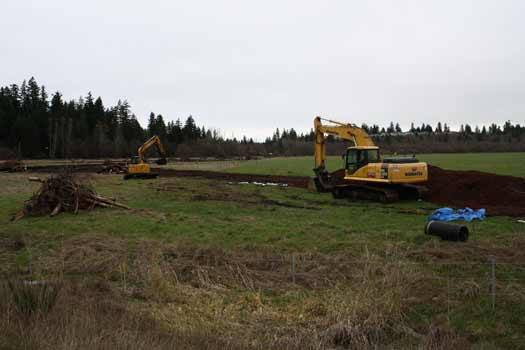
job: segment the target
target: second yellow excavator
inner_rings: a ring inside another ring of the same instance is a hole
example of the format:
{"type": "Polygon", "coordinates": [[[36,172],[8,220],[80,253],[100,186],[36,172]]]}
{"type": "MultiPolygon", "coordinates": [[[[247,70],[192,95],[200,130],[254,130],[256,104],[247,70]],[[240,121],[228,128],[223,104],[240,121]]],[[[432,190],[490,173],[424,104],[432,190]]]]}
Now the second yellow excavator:
{"type": "Polygon", "coordinates": [[[317,117],[314,120],[315,144],[315,166],[314,170],[315,176],[312,180],[313,185],[319,192],[331,192],[335,198],[348,197],[358,199],[369,199],[384,202],[392,202],[402,198],[420,198],[427,189],[420,185],[428,180],[427,164],[419,161],[414,157],[403,157],[381,158],[379,148],[374,143],[369,135],[362,129],[353,124],[347,124],[317,117]],[[344,176],[335,176],[329,173],[326,168],[326,139],[325,134],[333,135],[341,139],[353,142],[354,146],[348,148],[343,156],[344,162],[344,176]],[[332,124],[333,125],[322,125],[322,119],[332,124]]]}
{"type": "Polygon", "coordinates": [[[131,179],[143,179],[154,178],[158,177],[158,173],[151,172],[151,167],[146,161],[145,155],[148,149],[153,146],[157,146],[156,147],[160,156],[160,158],[155,162],[160,165],[167,165],[167,154],[165,149],[159,137],[155,135],[149,139],[143,144],[138,148],[138,156],[132,158],[131,162],[132,163],[128,164],[127,172],[124,176],[124,180],[131,179]]]}

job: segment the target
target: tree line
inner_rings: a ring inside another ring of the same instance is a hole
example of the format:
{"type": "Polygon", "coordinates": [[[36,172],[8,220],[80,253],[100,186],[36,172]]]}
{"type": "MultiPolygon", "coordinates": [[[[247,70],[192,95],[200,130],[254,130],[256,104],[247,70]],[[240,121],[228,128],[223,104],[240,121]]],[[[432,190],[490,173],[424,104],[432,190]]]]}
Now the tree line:
{"type": "MultiPolygon", "coordinates": [[[[161,114],[150,113],[147,126],[143,128],[126,100],[119,100],[116,106],[105,106],[101,97],[94,98],[91,92],[77,100],[65,101],[61,92],[56,92],[49,97],[45,86],[40,86],[33,77],[19,85],[14,84],[0,88],[0,159],[12,156],[50,158],[81,158],[126,157],[135,154],[137,147],[152,135],[159,135],[172,156],[189,157],[243,157],[277,155],[310,155],[313,151],[314,131],[299,133],[293,129],[278,129],[261,143],[249,138],[223,138],[217,130],[198,126],[191,115],[184,120],[179,119],[166,121],[161,114]]],[[[409,130],[404,131],[398,123],[391,122],[386,128],[375,124],[361,124],[362,128],[370,134],[378,145],[388,152],[407,152],[525,151],[525,127],[508,121],[501,126],[494,123],[487,127],[481,126],[461,125],[459,131],[452,131],[446,123],[437,122],[434,126],[424,123],[418,127],[412,123],[409,130]]],[[[328,136],[328,153],[337,154],[343,151],[347,144],[328,136]]]]}
{"type": "Polygon", "coordinates": [[[65,101],[61,92],[56,92],[49,97],[45,86],[40,86],[33,77],[20,85],[14,84],[0,88],[0,145],[5,153],[14,153],[21,157],[40,157],[59,158],[82,157],[118,157],[129,156],[149,135],[157,134],[172,143],[177,144],[214,136],[212,132],[196,125],[191,115],[182,123],[180,119],[166,124],[162,115],[150,114],[148,127],[144,130],[139,123],[128,102],[119,100],[116,106],[105,107],[101,97],[94,98],[91,92],[77,100],[65,101]]]}

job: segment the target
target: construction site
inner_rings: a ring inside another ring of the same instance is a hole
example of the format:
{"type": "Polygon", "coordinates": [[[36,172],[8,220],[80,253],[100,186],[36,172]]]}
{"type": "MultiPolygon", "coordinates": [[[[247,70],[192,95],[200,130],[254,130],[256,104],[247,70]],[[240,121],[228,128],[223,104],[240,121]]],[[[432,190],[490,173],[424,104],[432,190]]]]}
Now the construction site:
{"type": "MultiPolygon", "coordinates": [[[[516,348],[523,344],[525,267],[525,178],[518,176],[442,168],[414,157],[382,156],[363,132],[351,124],[319,125],[314,158],[306,157],[184,161],[168,157],[158,136],[146,141],[131,160],[2,161],[3,194],[0,199],[1,221],[0,271],[9,283],[3,284],[0,325],[4,333],[0,344],[5,348],[56,348],[68,343],[68,348],[157,349],[269,349],[423,348],[427,349],[516,348]],[[436,208],[484,210],[482,220],[461,219],[430,228],[436,208]],[[353,142],[342,159],[324,154],[324,134],[334,133],[353,142]]],[[[437,160],[458,157],[468,163],[470,155],[440,155],[437,160]]]]}
{"type": "Polygon", "coordinates": [[[125,1],[7,0],[1,6],[0,163],[0,350],[404,350],[525,349],[525,43],[525,1],[274,1],[125,1]]]}

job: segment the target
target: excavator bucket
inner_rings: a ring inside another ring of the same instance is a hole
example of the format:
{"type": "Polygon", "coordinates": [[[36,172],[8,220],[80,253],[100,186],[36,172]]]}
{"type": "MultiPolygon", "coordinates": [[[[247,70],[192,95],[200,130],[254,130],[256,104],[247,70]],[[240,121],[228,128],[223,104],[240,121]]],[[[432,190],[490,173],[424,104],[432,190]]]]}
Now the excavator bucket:
{"type": "Polygon", "coordinates": [[[156,164],[161,165],[166,165],[167,163],[167,159],[165,158],[160,158],[156,160],[156,164]]]}
{"type": "Polygon", "coordinates": [[[319,192],[331,192],[333,188],[333,184],[330,175],[327,171],[323,169],[316,168],[312,170],[314,170],[315,176],[310,178],[308,185],[308,189],[319,192]]]}

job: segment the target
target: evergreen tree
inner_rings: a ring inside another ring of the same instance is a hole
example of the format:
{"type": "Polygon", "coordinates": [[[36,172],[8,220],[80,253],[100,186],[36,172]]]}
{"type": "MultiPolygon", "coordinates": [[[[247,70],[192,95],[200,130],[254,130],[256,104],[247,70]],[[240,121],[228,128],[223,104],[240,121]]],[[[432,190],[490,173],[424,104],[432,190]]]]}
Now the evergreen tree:
{"type": "Polygon", "coordinates": [[[395,128],[395,132],[398,133],[402,133],[402,130],[399,124],[400,123],[396,123],[395,128]]]}
{"type": "Polygon", "coordinates": [[[435,130],[436,133],[442,133],[443,131],[442,126],[440,121],[439,123],[438,121],[437,126],[435,130]]]}
{"type": "Polygon", "coordinates": [[[166,125],[164,121],[163,116],[159,114],[156,118],[155,121],[155,127],[157,134],[160,138],[164,140],[166,137],[166,125]]]}
{"type": "Polygon", "coordinates": [[[198,133],[196,124],[192,116],[190,114],[186,120],[184,126],[182,130],[183,139],[189,141],[193,141],[197,139],[198,138],[197,133],[198,133]]]}

